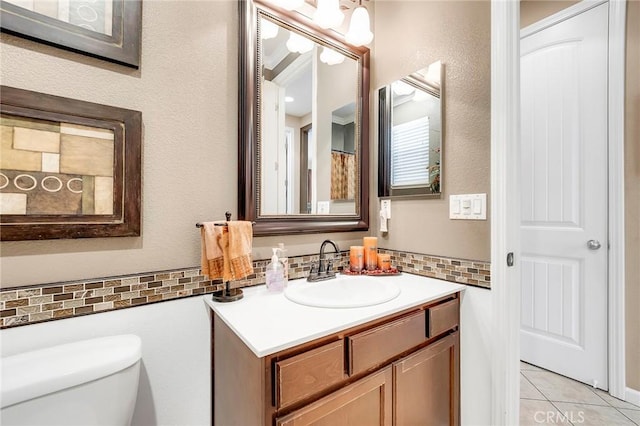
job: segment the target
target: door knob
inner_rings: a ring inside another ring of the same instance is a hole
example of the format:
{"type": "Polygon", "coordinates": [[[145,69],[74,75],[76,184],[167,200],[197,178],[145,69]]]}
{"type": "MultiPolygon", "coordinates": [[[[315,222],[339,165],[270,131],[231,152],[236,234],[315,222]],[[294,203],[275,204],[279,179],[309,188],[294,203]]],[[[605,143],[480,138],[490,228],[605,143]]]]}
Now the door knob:
{"type": "Polygon", "coordinates": [[[589,240],[587,243],[588,248],[591,250],[597,250],[601,248],[601,243],[597,240],[589,240]]]}

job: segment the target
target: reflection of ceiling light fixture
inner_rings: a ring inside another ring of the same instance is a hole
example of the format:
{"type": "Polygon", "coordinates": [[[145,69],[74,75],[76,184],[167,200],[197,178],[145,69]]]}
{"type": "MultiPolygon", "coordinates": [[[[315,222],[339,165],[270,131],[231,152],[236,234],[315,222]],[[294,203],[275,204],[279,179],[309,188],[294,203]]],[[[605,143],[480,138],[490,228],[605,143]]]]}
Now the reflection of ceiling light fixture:
{"type": "Polygon", "coordinates": [[[360,5],[354,9],[351,18],[349,28],[345,36],[347,42],[355,46],[361,46],[369,44],[373,39],[373,34],[370,28],[370,18],[367,9],[360,5]]]}
{"type": "Polygon", "coordinates": [[[279,29],[278,25],[268,20],[264,19],[260,19],[260,35],[263,40],[271,39],[276,37],[278,33],[278,29],[279,29]]]}
{"type": "Polygon", "coordinates": [[[322,52],[320,56],[320,60],[325,63],[329,65],[335,65],[344,62],[345,56],[339,53],[334,50],[327,47],[324,47],[322,52]]]}
{"type": "Polygon", "coordinates": [[[289,103],[294,102],[294,98],[290,96],[286,96],[284,100],[285,100],[286,103],[289,103]]]}
{"type": "Polygon", "coordinates": [[[313,16],[313,21],[324,29],[339,27],[344,19],[344,14],[340,9],[339,0],[317,0],[317,9],[313,16]]]}
{"type": "Polygon", "coordinates": [[[286,44],[287,47],[290,52],[303,54],[312,50],[314,45],[313,41],[302,36],[292,31],[291,34],[286,44]]]}
{"type": "Polygon", "coordinates": [[[394,93],[395,94],[399,96],[404,96],[412,94],[415,90],[415,88],[401,81],[396,81],[392,83],[392,89],[394,93]]]}
{"type": "Polygon", "coordinates": [[[274,3],[287,10],[291,10],[296,9],[300,7],[304,4],[304,0],[278,0],[276,1],[274,0],[274,3]]]}

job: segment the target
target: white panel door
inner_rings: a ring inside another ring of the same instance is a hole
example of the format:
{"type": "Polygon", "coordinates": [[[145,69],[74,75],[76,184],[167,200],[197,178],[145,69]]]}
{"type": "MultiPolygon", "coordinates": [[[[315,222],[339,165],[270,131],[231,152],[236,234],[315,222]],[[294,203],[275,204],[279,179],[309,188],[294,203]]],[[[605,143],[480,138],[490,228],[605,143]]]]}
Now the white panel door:
{"type": "Polygon", "coordinates": [[[521,40],[521,156],[522,219],[521,224],[522,249],[521,357],[525,361],[607,390],[607,80],[608,5],[603,4],[521,40]]]}

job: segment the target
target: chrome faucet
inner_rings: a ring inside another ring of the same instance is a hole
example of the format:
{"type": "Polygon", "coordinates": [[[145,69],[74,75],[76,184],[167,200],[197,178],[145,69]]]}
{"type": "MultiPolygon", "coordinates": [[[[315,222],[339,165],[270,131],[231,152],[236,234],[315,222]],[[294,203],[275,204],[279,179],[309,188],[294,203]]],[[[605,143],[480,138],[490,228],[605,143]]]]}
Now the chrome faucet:
{"type": "Polygon", "coordinates": [[[335,278],[335,273],[332,269],[333,265],[333,260],[331,259],[325,261],[325,248],[327,244],[332,245],[335,252],[338,256],[340,252],[337,244],[331,240],[326,240],[321,244],[318,267],[317,272],[315,269],[315,264],[311,264],[311,270],[307,279],[309,281],[319,281],[328,279],[335,278]]]}

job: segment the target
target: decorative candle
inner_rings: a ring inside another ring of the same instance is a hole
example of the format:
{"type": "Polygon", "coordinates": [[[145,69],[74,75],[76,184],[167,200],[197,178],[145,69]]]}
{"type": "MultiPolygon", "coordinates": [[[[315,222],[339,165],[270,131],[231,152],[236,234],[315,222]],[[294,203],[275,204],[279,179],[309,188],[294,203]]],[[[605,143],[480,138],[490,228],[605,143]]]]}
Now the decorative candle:
{"type": "Polygon", "coordinates": [[[377,255],[378,261],[378,265],[379,269],[383,271],[387,271],[391,269],[391,265],[390,254],[382,254],[382,253],[377,255]]]}
{"type": "Polygon", "coordinates": [[[350,270],[354,272],[360,272],[364,267],[364,246],[350,246],[350,270]]]}
{"type": "Polygon", "coordinates": [[[375,270],[377,266],[377,237],[364,237],[363,241],[364,249],[364,256],[365,266],[367,270],[375,270]]]}

